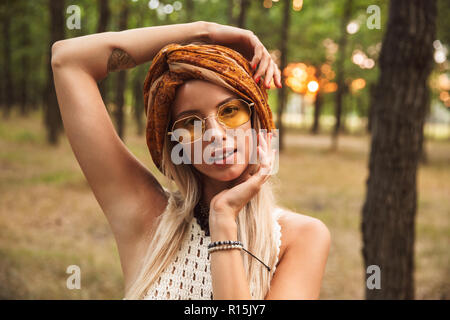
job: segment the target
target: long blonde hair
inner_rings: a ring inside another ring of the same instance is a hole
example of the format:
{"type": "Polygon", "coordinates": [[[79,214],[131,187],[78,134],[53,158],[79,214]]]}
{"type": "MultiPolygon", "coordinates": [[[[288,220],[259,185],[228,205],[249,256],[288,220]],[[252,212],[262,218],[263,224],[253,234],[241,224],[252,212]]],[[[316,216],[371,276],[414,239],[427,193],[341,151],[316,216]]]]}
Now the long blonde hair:
{"type": "MultiPolygon", "coordinates": [[[[199,182],[198,175],[192,165],[188,164],[174,165],[170,157],[174,143],[166,136],[163,149],[162,166],[163,171],[169,182],[169,186],[173,191],[173,180],[178,188],[175,192],[165,188],[168,198],[168,204],[164,212],[155,219],[154,232],[141,266],[140,271],[134,282],[126,292],[125,299],[142,299],[150,287],[173,260],[188,232],[188,226],[194,216],[193,211],[201,196],[201,186],[199,182]]],[[[264,299],[269,289],[278,253],[277,241],[273,234],[273,219],[272,212],[275,208],[275,202],[273,192],[272,177],[263,184],[259,191],[243,208],[239,214],[237,221],[238,227],[238,240],[242,241],[245,248],[267,264],[271,269],[270,273],[261,263],[249,255],[245,253],[243,259],[252,298],[260,300],[264,299]]],[[[252,114],[252,126],[256,131],[260,131],[260,123],[257,113],[252,114]]]]}

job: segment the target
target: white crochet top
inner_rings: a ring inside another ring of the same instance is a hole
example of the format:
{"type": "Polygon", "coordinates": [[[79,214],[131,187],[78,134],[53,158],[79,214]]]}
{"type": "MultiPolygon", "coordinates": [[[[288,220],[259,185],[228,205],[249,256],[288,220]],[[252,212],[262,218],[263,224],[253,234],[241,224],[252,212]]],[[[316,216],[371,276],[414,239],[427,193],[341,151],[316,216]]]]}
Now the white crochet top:
{"type": "MultiPolygon", "coordinates": [[[[210,260],[207,247],[211,241],[210,236],[206,236],[195,218],[193,218],[189,226],[190,231],[181,246],[177,254],[172,262],[162,273],[159,277],[149,289],[143,300],[208,300],[212,299],[212,283],[210,271],[210,260]]],[[[277,256],[275,266],[278,262],[281,242],[281,227],[277,221],[282,211],[281,207],[276,209],[273,215],[274,219],[274,233],[277,240],[277,256]]]]}

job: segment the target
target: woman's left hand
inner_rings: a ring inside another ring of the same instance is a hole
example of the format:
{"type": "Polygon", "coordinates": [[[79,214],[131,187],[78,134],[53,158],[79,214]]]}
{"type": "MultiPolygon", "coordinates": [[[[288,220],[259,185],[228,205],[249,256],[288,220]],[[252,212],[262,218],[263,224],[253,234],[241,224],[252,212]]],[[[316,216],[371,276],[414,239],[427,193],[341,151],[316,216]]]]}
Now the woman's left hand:
{"type": "Polygon", "coordinates": [[[260,164],[258,169],[255,174],[250,174],[250,163],[247,167],[236,183],[234,187],[222,191],[213,197],[210,204],[210,225],[212,225],[219,217],[228,220],[236,221],[238,215],[240,211],[260,189],[263,184],[267,181],[271,174],[276,151],[270,148],[271,145],[272,133],[266,133],[269,139],[265,139],[263,134],[261,131],[258,135],[258,140],[257,155],[260,160],[260,164]]]}
{"type": "Polygon", "coordinates": [[[254,80],[258,82],[261,75],[264,79],[265,88],[270,88],[270,84],[273,78],[274,83],[278,88],[282,88],[281,77],[281,71],[265,47],[258,38],[252,31],[227,25],[224,25],[212,22],[207,22],[208,38],[213,44],[217,44],[229,47],[239,52],[249,61],[253,69],[256,69],[253,75],[254,80]]]}

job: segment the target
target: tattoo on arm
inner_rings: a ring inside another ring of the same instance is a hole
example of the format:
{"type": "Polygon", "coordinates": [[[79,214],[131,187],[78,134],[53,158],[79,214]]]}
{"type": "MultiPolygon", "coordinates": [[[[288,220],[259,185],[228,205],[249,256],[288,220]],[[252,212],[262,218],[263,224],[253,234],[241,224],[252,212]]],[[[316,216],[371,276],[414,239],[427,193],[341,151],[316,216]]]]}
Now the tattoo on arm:
{"type": "Polygon", "coordinates": [[[136,62],[134,60],[128,53],[123,50],[118,48],[114,48],[109,58],[107,66],[107,73],[112,72],[120,70],[123,70],[135,67],[136,66],[136,62]]]}

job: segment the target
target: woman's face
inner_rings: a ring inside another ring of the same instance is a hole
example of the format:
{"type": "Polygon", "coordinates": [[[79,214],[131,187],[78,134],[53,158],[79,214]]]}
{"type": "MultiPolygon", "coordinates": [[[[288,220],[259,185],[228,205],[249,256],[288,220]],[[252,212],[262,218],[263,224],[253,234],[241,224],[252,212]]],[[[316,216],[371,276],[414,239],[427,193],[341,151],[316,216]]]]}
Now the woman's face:
{"type": "Polygon", "coordinates": [[[223,87],[207,81],[196,79],[186,81],[182,86],[177,89],[176,96],[171,111],[171,125],[177,120],[185,117],[189,115],[196,115],[201,118],[210,117],[205,122],[205,135],[200,139],[192,143],[183,145],[183,149],[193,166],[203,175],[219,181],[230,181],[239,177],[249,165],[250,153],[253,148],[253,140],[251,134],[251,119],[235,129],[227,129],[221,125],[216,117],[218,107],[222,105],[225,100],[235,98],[239,98],[236,94],[223,87]],[[236,151],[225,160],[218,160],[220,156],[219,150],[223,151],[224,149],[236,151]],[[244,137],[242,134],[236,135],[239,132],[243,132],[247,133],[244,137]],[[212,155],[215,161],[208,155],[212,155]]]}

